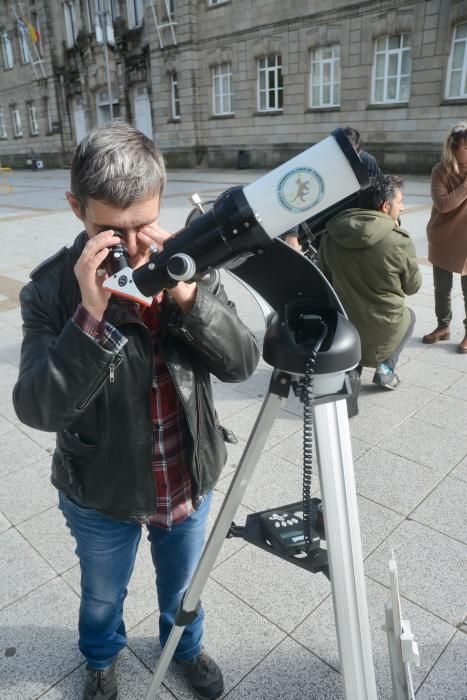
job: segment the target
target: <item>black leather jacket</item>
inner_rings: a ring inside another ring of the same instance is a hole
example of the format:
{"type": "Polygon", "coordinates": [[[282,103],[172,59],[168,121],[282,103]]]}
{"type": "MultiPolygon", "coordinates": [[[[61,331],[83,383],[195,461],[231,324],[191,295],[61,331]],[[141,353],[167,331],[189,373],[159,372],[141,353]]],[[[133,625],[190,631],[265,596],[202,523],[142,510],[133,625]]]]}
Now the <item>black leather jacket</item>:
{"type": "MultiPolygon", "coordinates": [[[[150,336],[136,304],[111,299],[104,317],[129,340],[119,354],[104,349],[84,333],[71,319],[80,301],[80,292],[73,268],[87,240],[86,234],[82,232],[70,249],[64,248],[30,274],[32,280],[20,293],[24,332],[19,377],[12,394],[15,410],[21,422],[40,430],[57,432],[57,444],[52,463],[52,483],[70,497],[119,520],[145,520],[155,512],[155,495],[152,471],[152,424],[149,401],[153,370],[153,356],[150,336]]],[[[212,399],[210,373],[227,382],[242,381],[252,374],[258,362],[259,353],[253,335],[238,317],[233,303],[229,302],[216,274],[199,284],[195,306],[184,316],[172,300],[166,302],[161,320],[160,348],[171,374],[185,413],[190,439],[189,449],[194,502],[216,484],[226,458],[223,430],[219,424],[212,399]]]]}

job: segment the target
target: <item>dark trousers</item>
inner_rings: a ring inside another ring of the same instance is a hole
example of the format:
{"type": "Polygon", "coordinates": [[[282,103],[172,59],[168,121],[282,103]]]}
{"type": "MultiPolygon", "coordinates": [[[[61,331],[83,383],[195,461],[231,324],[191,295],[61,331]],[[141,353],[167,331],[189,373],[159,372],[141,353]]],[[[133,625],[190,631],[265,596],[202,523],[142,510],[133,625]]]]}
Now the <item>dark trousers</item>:
{"type": "MultiPolygon", "coordinates": [[[[435,294],[435,312],[439,326],[444,327],[449,326],[452,319],[451,298],[451,293],[453,282],[453,273],[433,265],[433,275],[435,294]]],[[[467,274],[460,277],[464,301],[465,312],[464,324],[467,330],[467,274]]]]}
{"type": "Polygon", "coordinates": [[[411,308],[408,308],[411,318],[409,326],[400,343],[394,350],[389,357],[384,360],[385,364],[387,364],[394,371],[398,361],[401,353],[405,345],[412,335],[415,324],[416,319],[415,314],[411,308]]]}

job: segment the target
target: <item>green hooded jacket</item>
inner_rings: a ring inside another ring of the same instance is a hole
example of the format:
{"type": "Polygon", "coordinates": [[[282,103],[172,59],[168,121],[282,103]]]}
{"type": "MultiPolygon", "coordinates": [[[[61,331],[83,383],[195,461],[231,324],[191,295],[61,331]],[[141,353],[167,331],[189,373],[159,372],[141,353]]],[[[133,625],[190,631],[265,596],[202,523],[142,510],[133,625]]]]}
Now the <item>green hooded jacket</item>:
{"type": "Polygon", "coordinates": [[[360,334],[362,347],[362,365],[373,367],[388,358],[402,340],[410,324],[410,313],[404,302],[406,295],[416,294],[421,285],[421,276],[416,259],[416,251],[408,233],[399,227],[389,215],[376,210],[350,209],[340,213],[328,222],[328,231],[322,238],[320,249],[321,269],[333,286],[344,307],[349,318],[360,334]]]}

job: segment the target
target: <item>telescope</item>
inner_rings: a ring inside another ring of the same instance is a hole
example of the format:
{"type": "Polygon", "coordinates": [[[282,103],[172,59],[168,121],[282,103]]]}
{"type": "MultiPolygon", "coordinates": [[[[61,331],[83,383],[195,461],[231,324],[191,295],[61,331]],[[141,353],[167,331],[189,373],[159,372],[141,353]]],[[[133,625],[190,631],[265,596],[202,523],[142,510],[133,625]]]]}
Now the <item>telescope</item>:
{"type": "Polygon", "coordinates": [[[369,183],[367,171],[343,129],[336,129],[331,135],[252,183],[244,187],[239,186],[228,189],[217,198],[210,211],[195,219],[165,242],[163,250],[152,254],[146,264],[134,270],[127,266],[121,267],[104,282],[104,289],[117,295],[131,299],[150,306],[153,296],[165,288],[172,288],[180,281],[190,282],[199,280],[213,269],[238,263],[250,256],[261,255],[274,238],[321,212],[329,213],[341,203],[369,183]]]}

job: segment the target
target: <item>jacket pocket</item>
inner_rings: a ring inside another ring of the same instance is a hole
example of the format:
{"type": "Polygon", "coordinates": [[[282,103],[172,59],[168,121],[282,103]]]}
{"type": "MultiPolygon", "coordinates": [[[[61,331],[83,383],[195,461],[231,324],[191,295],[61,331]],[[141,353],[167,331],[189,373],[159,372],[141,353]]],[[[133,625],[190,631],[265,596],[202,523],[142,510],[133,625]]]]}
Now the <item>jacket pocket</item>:
{"type": "Polygon", "coordinates": [[[71,432],[66,429],[57,434],[57,445],[61,450],[65,454],[78,459],[90,457],[95,452],[98,450],[98,445],[89,443],[83,440],[78,433],[71,432]]]}

